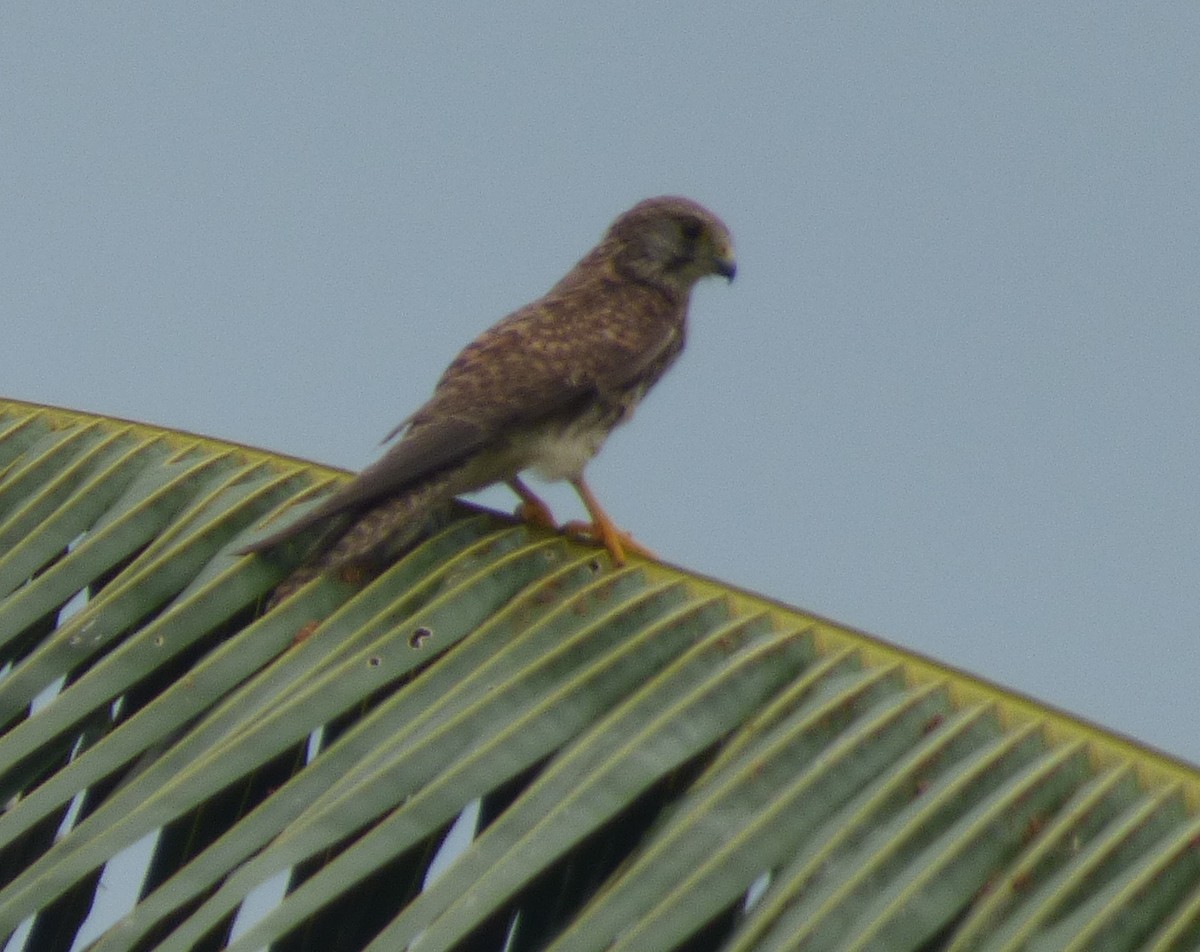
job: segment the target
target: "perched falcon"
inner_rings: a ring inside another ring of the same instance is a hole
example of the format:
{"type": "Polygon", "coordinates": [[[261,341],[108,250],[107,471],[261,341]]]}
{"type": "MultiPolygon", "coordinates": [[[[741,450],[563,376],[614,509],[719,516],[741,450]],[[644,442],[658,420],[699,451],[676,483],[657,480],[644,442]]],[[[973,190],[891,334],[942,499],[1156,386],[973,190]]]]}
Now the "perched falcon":
{"type": "Polygon", "coordinates": [[[604,513],[584,480],[584,469],[614,427],[628,419],[638,403],[678,357],[684,345],[689,296],[694,283],[708,274],[734,278],[735,263],[730,232],[718,218],[696,202],[678,196],[646,199],[617,218],[599,243],[545,295],[502,319],[467,346],[444,371],[429,401],[399,425],[384,441],[398,440],[379,460],[299,519],[241,550],[248,553],[266,551],[308,529],[316,532],[315,550],[293,581],[307,580],[323,572],[386,561],[413,543],[434,510],[454,497],[504,480],[523,500],[518,512],[529,521],[554,526],[550,512],[519,477],[529,468],[548,480],[569,480],[591,515],[591,523],[573,530],[606,546],[616,564],[623,564],[625,548],[638,548],[604,513]]]}

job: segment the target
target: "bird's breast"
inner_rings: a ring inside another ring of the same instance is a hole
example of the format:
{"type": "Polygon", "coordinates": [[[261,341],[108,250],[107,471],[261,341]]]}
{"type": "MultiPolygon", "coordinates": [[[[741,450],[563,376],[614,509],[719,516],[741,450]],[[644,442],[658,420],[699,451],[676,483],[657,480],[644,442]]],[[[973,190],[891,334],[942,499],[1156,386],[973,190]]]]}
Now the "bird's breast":
{"type": "Polygon", "coordinates": [[[568,420],[549,421],[520,435],[515,441],[518,454],[527,461],[524,467],[534,470],[543,479],[553,481],[580,478],[586,465],[599,451],[608,435],[619,420],[619,416],[611,412],[600,412],[598,408],[594,408],[568,420]]]}

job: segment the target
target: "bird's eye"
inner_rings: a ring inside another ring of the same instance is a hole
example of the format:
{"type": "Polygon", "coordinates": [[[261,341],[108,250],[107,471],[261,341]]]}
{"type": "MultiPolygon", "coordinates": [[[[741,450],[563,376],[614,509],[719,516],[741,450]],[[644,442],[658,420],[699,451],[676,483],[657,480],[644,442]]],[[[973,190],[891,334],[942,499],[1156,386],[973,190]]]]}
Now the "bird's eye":
{"type": "Polygon", "coordinates": [[[700,236],[703,230],[703,225],[699,221],[691,220],[687,220],[682,223],[681,229],[683,237],[690,243],[694,243],[700,236]]]}

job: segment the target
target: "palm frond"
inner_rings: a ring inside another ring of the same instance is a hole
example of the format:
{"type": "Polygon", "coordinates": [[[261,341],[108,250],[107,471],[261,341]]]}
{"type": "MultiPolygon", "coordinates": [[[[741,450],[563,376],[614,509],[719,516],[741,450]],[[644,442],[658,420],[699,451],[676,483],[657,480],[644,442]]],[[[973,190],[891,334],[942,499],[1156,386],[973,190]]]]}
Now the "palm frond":
{"type": "Polygon", "coordinates": [[[342,474],[242,446],[85,414],[4,401],[0,413],[0,928],[12,949],[181,950],[614,949],[1184,949],[1200,941],[1200,777],[1194,769],[1000,689],[813,616],[655,562],[614,569],[604,553],[464,505],[365,589],[322,578],[264,615],[263,599],[290,568],[286,561],[232,555],[287,504],[326,491],[342,474]],[[100,874],[137,845],[152,843],[117,923],[100,874]],[[284,877],[283,901],[262,906],[258,891],[284,877]]]}

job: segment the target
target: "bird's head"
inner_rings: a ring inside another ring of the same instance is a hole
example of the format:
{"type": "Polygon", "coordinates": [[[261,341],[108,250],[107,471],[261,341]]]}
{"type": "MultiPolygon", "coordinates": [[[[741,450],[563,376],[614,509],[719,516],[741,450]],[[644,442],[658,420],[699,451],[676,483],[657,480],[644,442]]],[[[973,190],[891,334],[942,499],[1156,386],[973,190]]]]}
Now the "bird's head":
{"type": "Polygon", "coordinates": [[[604,244],[609,246],[617,270],[636,280],[686,295],[698,279],[710,275],[720,275],[732,280],[737,271],[731,235],[723,222],[700,204],[682,197],[658,197],[642,201],[616,219],[608,231],[604,244]]]}

